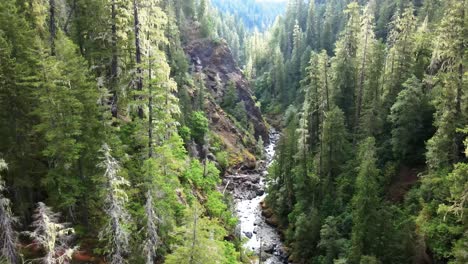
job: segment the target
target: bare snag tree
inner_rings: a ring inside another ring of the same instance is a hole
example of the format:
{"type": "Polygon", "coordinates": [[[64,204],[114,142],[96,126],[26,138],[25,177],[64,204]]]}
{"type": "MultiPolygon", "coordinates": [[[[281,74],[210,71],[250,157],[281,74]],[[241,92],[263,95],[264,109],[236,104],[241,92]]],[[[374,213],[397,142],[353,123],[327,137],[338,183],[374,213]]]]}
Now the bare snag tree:
{"type": "Polygon", "coordinates": [[[60,214],[53,212],[51,208],[47,207],[44,203],[39,202],[33,216],[34,222],[30,225],[35,230],[24,232],[24,233],[33,239],[33,243],[41,248],[45,251],[45,256],[37,260],[45,264],[64,264],[70,262],[74,253],[78,248],[71,246],[74,235],[74,228],[68,228],[69,224],[59,222],[60,214]]]}
{"type": "MultiPolygon", "coordinates": [[[[17,234],[14,230],[14,226],[16,219],[13,215],[11,211],[10,200],[3,195],[3,193],[6,189],[5,184],[0,175],[0,254],[0,264],[4,261],[8,263],[17,264],[20,260],[17,250],[16,246],[17,242],[17,234]]],[[[0,172],[7,169],[7,163],[2,159],[0,159],[0,172]]]]}

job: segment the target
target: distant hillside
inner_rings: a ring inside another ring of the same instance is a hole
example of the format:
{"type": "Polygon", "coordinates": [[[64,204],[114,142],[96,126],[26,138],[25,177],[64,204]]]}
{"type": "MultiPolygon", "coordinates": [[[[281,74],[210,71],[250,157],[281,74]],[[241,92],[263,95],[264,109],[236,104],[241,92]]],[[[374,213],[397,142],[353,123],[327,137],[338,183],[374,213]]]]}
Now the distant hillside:
{"type": "Polygon", "coordinates": [[[251,30],[258,27],[258,30],[262,31],[266,29],[271,25],[272,25],[277,16],[284,13],[287,4],[286,1],[270,0],[264,0],[260,1],[256,0],[211,0],[212,3],[223,12],[231,13],[239,17],[243,20],[246,27],[251,30]]]}

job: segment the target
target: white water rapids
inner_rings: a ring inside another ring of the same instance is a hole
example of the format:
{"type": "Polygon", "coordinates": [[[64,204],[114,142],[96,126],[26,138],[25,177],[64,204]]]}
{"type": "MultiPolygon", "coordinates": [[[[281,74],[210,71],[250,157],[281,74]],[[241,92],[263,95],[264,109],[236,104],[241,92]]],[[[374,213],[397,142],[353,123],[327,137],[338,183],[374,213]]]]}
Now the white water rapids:
{"type": "MultiPolygon", "coordinates": [[[[272,163],[275,153],[276,144],[279,138],[279,134],[275,133],[270,133],[270,144],[265,148],[266,164],[265,168],[258,171],[246,173],[243,177],[251,177],[255,183],[257,179],[259,183],[253,184],[250,183],[246,186],[254,186],[261,191],[257,190],[254,195],[250,195],[244,196],[240,195],[235,199],[236,205],[236,210],[239,221],[240,231],[242,238],[248,239],[244,247],[254,252],[256,255],[261,257],[261,263],[272,264],[280,264],[287,263],[281,250],[283,246],[279,234],[275,228],[267,224],[264,218],[261,214],[261,209],[260,202],[263,201],[267,194],[264,191],[266,188],[265,178],[268,174],[267,169],[272,163]]],[[[245,192],[245,189],[238,189],[242,187],[234,187],[234,192],[240,193],[245,192]]]]}

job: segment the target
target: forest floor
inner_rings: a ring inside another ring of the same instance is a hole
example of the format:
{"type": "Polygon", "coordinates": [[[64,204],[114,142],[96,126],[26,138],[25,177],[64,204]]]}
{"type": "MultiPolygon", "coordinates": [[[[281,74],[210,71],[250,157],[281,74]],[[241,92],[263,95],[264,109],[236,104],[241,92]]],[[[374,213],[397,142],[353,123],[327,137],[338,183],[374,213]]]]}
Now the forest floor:
{"type": "Polygon", "coordinates": [[[418,175],[425,169],[421,166],[412,168],[407,166],[403,166],[399,169],[399,173],[392,180],[389,190],[387,194],[387,198],[391,201],[396,202],[401,202],[404,200],[405,196],[411,189],[414,185],[418,183],[419,179],[418,175]]]}

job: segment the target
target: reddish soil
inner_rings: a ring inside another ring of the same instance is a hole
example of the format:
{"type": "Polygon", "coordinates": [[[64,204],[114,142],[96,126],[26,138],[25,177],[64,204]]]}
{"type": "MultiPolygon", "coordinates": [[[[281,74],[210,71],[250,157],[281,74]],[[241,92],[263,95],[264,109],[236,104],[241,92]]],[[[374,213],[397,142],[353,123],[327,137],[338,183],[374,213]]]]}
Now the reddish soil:
{"type": "Polygon", "coordinates": [[[392,183],[387,194],[387,198],[391,201],[396,202],[402,202],[405,196],[410,189],[419,181],[418,174],[423,171],[424,171],[424,167],[419,167],[411,168],[406,166],[402,166],[399,171],[397,175],[392,179],[392,183]]]}

